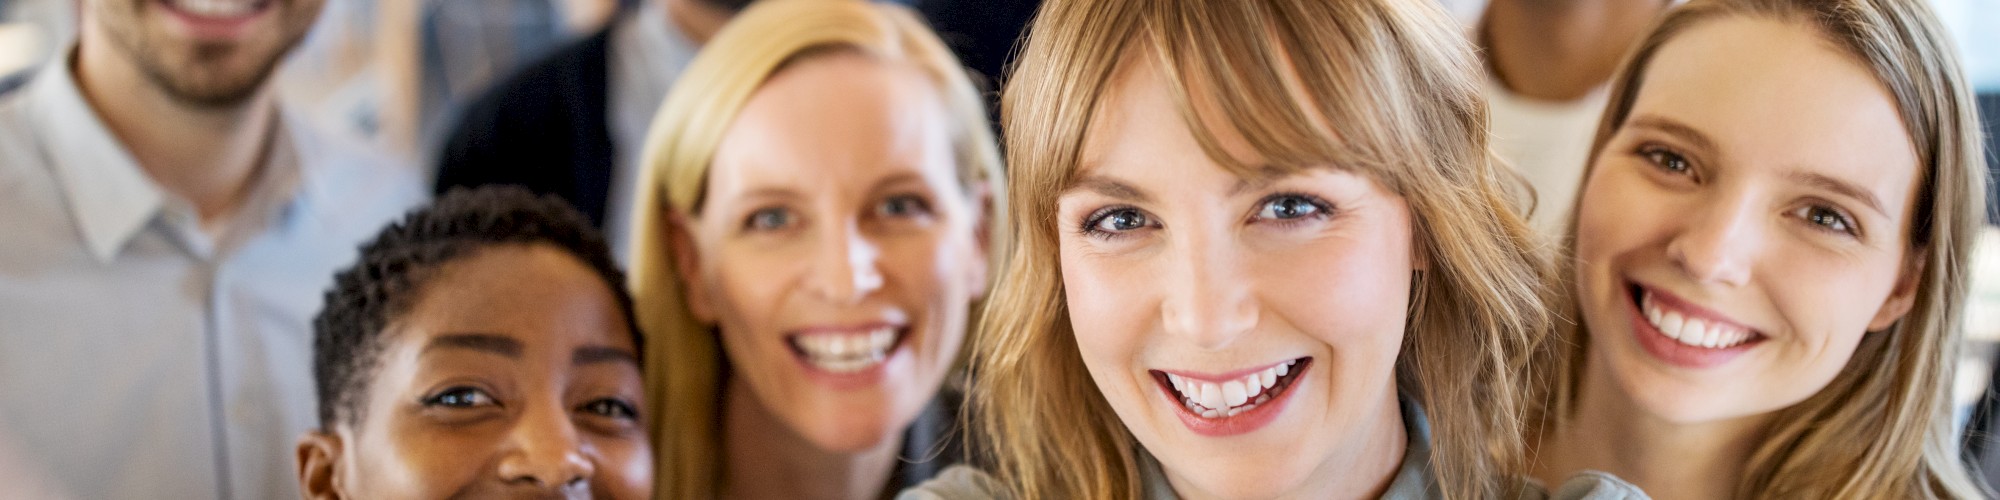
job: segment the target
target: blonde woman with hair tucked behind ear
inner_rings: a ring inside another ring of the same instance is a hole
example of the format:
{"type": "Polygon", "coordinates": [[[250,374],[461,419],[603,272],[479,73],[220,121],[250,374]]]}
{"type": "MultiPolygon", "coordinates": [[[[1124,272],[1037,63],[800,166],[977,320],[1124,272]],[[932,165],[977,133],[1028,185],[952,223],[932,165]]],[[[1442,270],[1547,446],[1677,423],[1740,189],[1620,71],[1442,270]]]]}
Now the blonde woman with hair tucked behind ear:
{"type": "Polygon", "coordinates": [[[852,0],[772,0],[752,5],[715,37],[678,81],[652,127],[634,243],[633,287],[640,325],[647,333],[650,401],[653,407],[660,498],[876,498],[927,478],[936,469],[960,458],[938,445],[950,432],[958,405],[938,393],[955,369],[995,254],[988,245],[1004,243],[986,232],[1002,220],[998,154],[977,91],[943,44],[905,7],[852,0]]]}
{"type": "Polygon", "coordinates": [[[1961,339],[1960,319],[1967,292],[1965,263],[1982,215],[1984,183],[1974,105],[1947,38],[1925,2],[1913,0],[1694,0],[1669,12],[1635,50],[1614,83],[1573,220],[1564,285],[1580,323],[1566,333],[1535,461],[1538,475],[1551,478],[1589,467],[1614,472],[1661,498],[1979,498],[1987,495],[1961,462],[1949,404],[1961,339]]]}
{"type": "MultiPolygon", "coordinates": [[[[1280,0],[1196,1],[1053,0],[1043,5],[1003,100],[1016,245],[994,291],[973,352],[975,430],[991,451],[987,473],[956,467],[905,498],[1534,498],[1543,492],[1523,479],[1521,430],[1525,363],[1539,350],[1552,321],[1542,299],[1553,273],[1507,189],[1514,180],[1491,157],[1474,53],[1450,19],[1432,3],[1397,0],[1280,0]]],[[[1594,474],[1565,496],[1585,496],[1624,485],[1594,474]]]]}

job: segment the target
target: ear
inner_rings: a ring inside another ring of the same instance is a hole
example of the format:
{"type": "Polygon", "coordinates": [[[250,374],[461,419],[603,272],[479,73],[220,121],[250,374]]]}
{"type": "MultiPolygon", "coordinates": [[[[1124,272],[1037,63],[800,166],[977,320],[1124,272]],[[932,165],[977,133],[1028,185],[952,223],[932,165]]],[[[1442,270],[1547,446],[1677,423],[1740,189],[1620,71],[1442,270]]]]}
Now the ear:
{"type": "Polygon", "coordinates": [[[684,285],[683,296],[691,312],[699,322],[710,324],[717,322],[715,310],[706,292],[707,288],[701,270],[699,253],[693,238],[693,221],[684,214],[671,208],[667,208],[668,227],[667,234],[675,272],[684,285]]]}
{"type": "Polygon", "coordinates": [[[988,292],[990,275],[995,263],[990,260],[992,256],[992,236],[995,206],[991,185],[987,182],[979,182],[973,187],[971,195],[973,212],[972,217],[975,240],[971,253],[972,265],[968,266],[969,270],[969,280],[974,300],[984,299],[988,292]]]}
{"type": "Polygon", "coordinates": [[[348,496],[341,490],[338,479],[339,473],[338,467],[344,450],[341,438],[333,434],[315,430],[307,432],[300,437],[296,445],[296,465],[300,490],[303,498],[324,500],[344,498],[348,496]]]}
{"type": "Polygon", "coordinates": [[[1904,317],[1913,307],[1918,284],[1925,270],[1927,250],[1920,250],[1910,253],[1894,289],[1869,324],[1867,331],[1874,332],[1885,330],[1904,317]]]}

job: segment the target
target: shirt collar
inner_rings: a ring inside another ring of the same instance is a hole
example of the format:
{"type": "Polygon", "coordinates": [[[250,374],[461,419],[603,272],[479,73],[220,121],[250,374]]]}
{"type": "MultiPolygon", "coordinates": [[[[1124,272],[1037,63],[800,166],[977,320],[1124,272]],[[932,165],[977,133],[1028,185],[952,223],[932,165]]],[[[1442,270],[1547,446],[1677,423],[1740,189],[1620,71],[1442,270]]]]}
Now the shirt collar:
{"type": "MultiPolygon", "coordinates": [[[[63,56],[49,61],[24,91],[24,97],[42,136],[47,160],[75,220],[75,224],[91,254],[101,262],[110,261],[127,242],[157,216],[165,203],[165,195],[141,169],[122,143],[116,140],[81,93],[69,64],[71,57],[63,56]]],[[[73,54],[72,46],[62,54],[73,54]]]]}
{"type": "MultiPolygon", "coordinates": [[[[24,91],[35,122],[41,125],[46,157],[88,251],[100,262],[110,262],[135,237],[172,206],[188,205],[160,188],[139,165],[122,142],[115,138],[81,92],[70,64],[76,46],[72,43],[59,57],[48,62],[24,91]]],[[[308,164],[321,146],[302,133],[301,120],[280,107],[273,122],[276,127],[248,198],[224,234],[251,232],[295,218],[303,205],[325,197],[308,164]]]]}

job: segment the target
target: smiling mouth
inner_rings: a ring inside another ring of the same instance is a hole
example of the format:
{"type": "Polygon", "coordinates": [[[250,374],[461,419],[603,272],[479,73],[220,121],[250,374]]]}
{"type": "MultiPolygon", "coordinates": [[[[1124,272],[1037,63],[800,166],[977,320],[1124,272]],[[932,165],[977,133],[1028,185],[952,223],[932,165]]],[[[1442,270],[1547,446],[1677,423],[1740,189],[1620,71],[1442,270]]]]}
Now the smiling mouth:
{"type": "Polygon", "coordinates": [[[261,11],[272,4],[274,0],[159,0],[162,4],[175,11],[192,16],[217,19],[239,18],[248,16],[261,11]]]}
{"type": "Polygon", "coordinates": [[[1151,374],[1165,389],[1169,390],[1190,413],[1204,419],[1225,419],[1255,409],[1263,404],[1283,396],[1297,378],[1311,364],[1312,358],[1303,357],[1276,364],[1259,371],[1223,382],[1198,379],[1155,370],[1151,374]]]}
{"type": "Polygon", "coordinates": [[[1735,348],[1763,340],[1765,336],[1752,330],[1730,322],[1720,320],[1678,307],[1673,300],[1662,299],[1648,288],[1635,284],[1628,284],[1630,297],[1643,319],[1662,335],[1683,346],[1695,348],[1719,350],[1735,348]]]}
{"type": "Polygon", "coordinates": [[[904,344],[908,331],[906,327],[882,326],[868,329],[838,332],[826,332],[789,335],[787,341],[793,352],[814,369],[836,374],[847,374],[861,372],[879,365],[904,344]]]}

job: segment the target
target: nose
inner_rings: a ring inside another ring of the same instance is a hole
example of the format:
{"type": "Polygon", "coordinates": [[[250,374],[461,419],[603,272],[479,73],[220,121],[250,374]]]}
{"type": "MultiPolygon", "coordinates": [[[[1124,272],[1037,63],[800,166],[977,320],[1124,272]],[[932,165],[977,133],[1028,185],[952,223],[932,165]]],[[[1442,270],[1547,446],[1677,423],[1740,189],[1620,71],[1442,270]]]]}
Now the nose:
{"type": "Polygon", "coordinates": [[[1161,309],[1163,325],[1169,335],[1178,336],[1204,349],[1217,350],[1225,348],[1254,329],[1259,319],[1252,285],[1243,273],[1242,250],[1232,240],[1204,235],[1184,235],[1176,249],[1164,254],[1172,263],[1163,267],[1167,277],[1162,284],[1167,287],[1161,309]]]}
{"type": "Polygon", "coordinates": [[[1754,201],[1744,195],[1732,200],[1718,200],[1687,219],[1673,236],[1668,246],[1669,258],[1689,277],[1699,282],[1735,286],[1747,284],[1756,253],[1763,237],[1761,212],[1754,201]]]}
{"type": "Polygon", "coordinates": [[[884,281],[878,264],[882,253],[879,246],[863,233],[856,222],[850,221],[824,233],[815,249],[809,287],[834,304],[853,304],[882,286],[884,281]]]}
{"type": "Polygon", "coordinates": [[[588,481],[594,474],[594,465],[588,458],[577,430],[559,403],[536,409],[531,409],[519,419],[508,437],[510,446],[498,465],[498,473],[505,482],[538,490],[551,491],[586,488],[588,481]]]}

